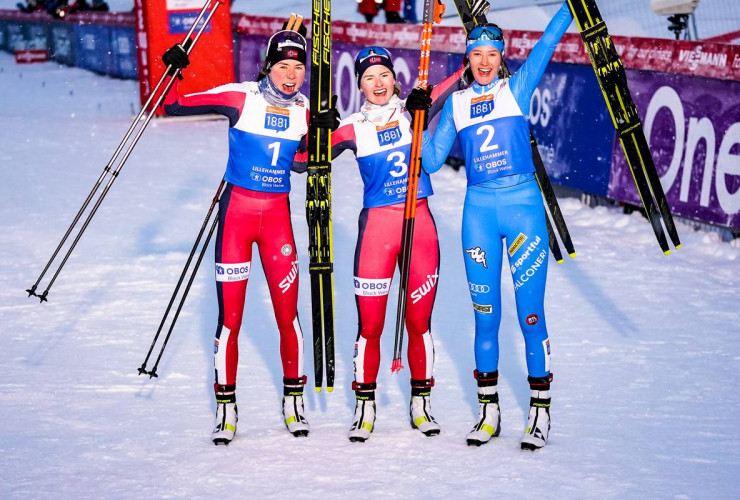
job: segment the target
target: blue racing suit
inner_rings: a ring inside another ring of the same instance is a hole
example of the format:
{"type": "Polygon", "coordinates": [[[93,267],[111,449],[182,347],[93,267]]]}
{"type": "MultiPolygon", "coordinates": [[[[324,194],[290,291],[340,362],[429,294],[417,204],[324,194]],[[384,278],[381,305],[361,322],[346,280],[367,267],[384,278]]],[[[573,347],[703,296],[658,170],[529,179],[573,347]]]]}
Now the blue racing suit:
{"type": "Polygon", "coordinates": [[[463,210],[462,241],[466,271],[475,317],[475,357],[477,372],[493,372],[497,370],[499,358],[498,333],[501,316],[500,282],[504,242],[514,285],[518,320],[525,340],[527,369],[530,377],[544,377],[550,374],[550,343],[545,321],[544,298],[548,259],[548,236],[543,202],[535,177],[529,135],[530,100],[559,41],[573,18],[565,1],[518,72],[506,80],[497,78],[488,85],[472,84],[469,88],[452,94],[445,103],[434,136],[424,133],[422,149],[422,166],[427,173],[436,172],[444,163],[455,140],[459,138],[464,153],[468,186],[463,210]]]}

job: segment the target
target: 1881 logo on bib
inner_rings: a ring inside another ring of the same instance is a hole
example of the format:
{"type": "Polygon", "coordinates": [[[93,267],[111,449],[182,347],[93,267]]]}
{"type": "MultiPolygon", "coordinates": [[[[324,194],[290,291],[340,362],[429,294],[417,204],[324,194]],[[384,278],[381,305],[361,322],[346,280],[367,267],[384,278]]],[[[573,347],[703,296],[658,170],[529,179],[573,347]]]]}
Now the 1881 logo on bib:
{"type": "Polygon", "coordinates": [[[288,109],[280,108],[272,106],[268,106],[266,109],[265,121],[264,125],[266,129],[280,131],[284,131],[288,129],[290,124],[290,113],[288,109]]]}
{"type": "Polygon", "coordinates": [[[380,146],[384,146],[393,144],[401,139],[401,133],[398,121],[393,121],[381,127],[376,126],[376,130],[380,146]]]}
{"type": "Polygon", "coordinates": [[[494,96],[491,94],[485,95],[474,98],[471,100],[470,111],[470,119],[481,117],[486,115],[493,111],[494,107],[494,96]]]}

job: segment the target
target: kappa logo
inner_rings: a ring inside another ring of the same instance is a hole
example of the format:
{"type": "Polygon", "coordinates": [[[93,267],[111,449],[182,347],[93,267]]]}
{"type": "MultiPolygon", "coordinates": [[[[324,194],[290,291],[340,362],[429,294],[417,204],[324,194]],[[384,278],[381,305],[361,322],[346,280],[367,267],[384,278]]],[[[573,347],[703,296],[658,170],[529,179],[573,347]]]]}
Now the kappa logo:
{"type": "Polygon", "coordinates": [[[526,321],[527,324],[531,326],[537,324],[538,320],[538,315],[534,314],[530,314],[532,315],[527,316],[526,321]]]}
{"type": "Polygon", "coordinates": [[[482,264],[484,268],[488,268],[486,258],[486,252],[478,246],[474,248],[466,249],[465,251],[471,258],[474,262],[478,264],[482,264]]]}

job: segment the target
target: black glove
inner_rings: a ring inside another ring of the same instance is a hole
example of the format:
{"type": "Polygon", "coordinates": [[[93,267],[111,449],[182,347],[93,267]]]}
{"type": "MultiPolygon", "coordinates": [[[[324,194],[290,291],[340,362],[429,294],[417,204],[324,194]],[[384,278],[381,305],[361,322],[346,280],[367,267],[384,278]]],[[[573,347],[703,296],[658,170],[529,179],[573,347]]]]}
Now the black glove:
{"type": "Polygon", "coordinates": [[[424,119],[423,130],[426,130],[428,125],[428,113],[432,103],[431,94],[433,87],[429,85],[426,89],[416,88],[412,89],[412,90],[407,97],[405,105],[411,116],[411,126],[413,130],[414,115],[416,110],[424,111],[424,119]]]}
{"type": "Polygon", "coordinates": [[[333,95],[331,101],[331,105],[329,109],[322,111],[317,114],[312,114],[310,119],[312,124],[319,128],[329,129],[333,131],[338,128],[341,120],[339,113],[336,107],[337,96],[333,95]]]}
{"type": "MultiPolygon", "coordinates": [[[[185,49],[180,44],[175,44],[164,52],[161,59],[166,66],[171,66],[167,74],[173,77],[177,70],[184,70],[190,63],[188,55],[185,49]]],[[[180,79],[182,79],[182,75],[180,74],[180,79]]]]}

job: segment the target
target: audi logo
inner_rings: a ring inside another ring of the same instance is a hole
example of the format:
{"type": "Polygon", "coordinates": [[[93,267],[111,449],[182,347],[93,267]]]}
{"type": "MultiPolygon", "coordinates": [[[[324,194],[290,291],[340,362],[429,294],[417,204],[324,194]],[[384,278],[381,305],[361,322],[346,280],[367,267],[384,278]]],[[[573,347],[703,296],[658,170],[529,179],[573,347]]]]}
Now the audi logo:
{"type": "Polygon", "coordinates": [[[469,282],[469,288],[471,292],[478,293],[487,293],[490,291],[490,287],[491,286],[472,283],[469,282]]]}

